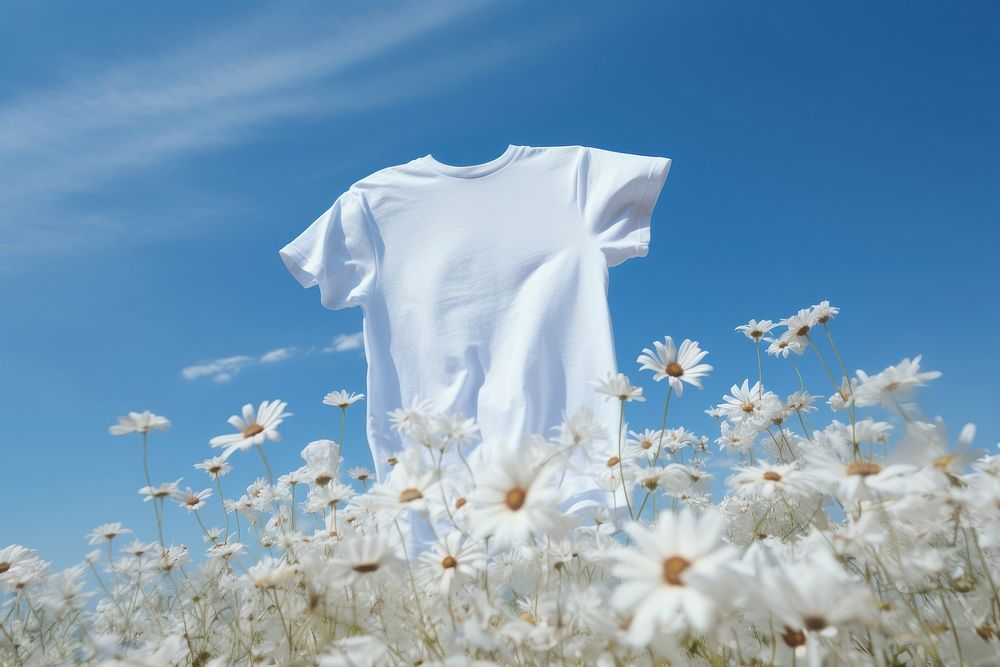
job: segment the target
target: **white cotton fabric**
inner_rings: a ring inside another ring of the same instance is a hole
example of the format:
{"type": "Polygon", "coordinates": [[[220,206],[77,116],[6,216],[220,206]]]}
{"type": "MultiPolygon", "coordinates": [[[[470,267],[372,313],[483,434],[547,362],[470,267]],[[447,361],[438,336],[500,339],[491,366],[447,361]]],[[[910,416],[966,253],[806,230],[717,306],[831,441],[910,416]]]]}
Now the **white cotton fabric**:
{"type": "Polygon", "coordinates": [[[367,434],[379,482],[388,474],[387,458],[403,446],[386,413],[409,404],[417,396],[429,399],[432,411],[456,411],[478,420],[485,448],[511,446],[530,433],[552,438],[563,419],[588,406],[598,416],[611,438],[618,432],[619,401],[606,399],[589,383],[618,370],[607,298],[608,268],[648,253],[650,219],[672,160],[581,146],[536,147],[510,144],[500,157],[475,166],[449,166],[428,155],[377,171],[353,183],[323,214],[278,252],[288,269],[304,288],[318,285],[321,302],[328,309],[363,307],[363,339],[367,362],[367,434]]]}

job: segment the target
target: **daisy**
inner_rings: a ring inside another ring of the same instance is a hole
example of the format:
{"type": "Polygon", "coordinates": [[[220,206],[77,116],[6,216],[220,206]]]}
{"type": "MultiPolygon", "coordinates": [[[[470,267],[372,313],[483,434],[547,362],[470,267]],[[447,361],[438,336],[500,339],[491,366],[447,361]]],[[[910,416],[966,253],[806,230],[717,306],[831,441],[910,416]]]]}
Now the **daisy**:
{"type": "Polygon", "coordinates": [[[624,450],[620,459],[615,453],[608,457],[604,457],[589,466],[589,472],[600,488],[610,491],[617,489],[621,483],[623,471],[626,480],[630,479],[638,471],[636,461],[642,454],[641,450],[633,449],[624,450]]]}
{"type": "Polygon", "coordinates": [[[407,434],[411,441],[421,446],[434,451],[443,452],[450,448],[451,443],[443,434],[439,433],[434,423],[436,415],[429,415],[427,418],[413,422],[407,434]]]}
{"type": "Polygon", "coordinates": [[[221,541],[223,529],[218,527],[211,527],[204,531],[204,534],[202,538],[204,542],[215,543],[221,541]]]}
{"type": "Polygon", "coordinates": [[[229,472],[233,469],[228,463],[226,459],[222,457],[211,457],[198,464],[194,464],[194,468],[204,470],[211,478],[216,479],[229,472]]]}
{"type": "Polygon", "coordinates": [[[757,342],[766,334],[776,326],[771,320],[763,320],[759,321],[752,319],[747,324],[738,326],[734,329],[737,331],[742,331],[746,337],[757,342]]]}
{"type": "Polygon", "coordinates": [[[136,558],[140,558],[153,552],[154,548],[156,547],[156,543],[144,543],[136,538],[130,543],[121,549],[136,558]]]}
{"type": "Polygon", "coordinates": [[[771,356],[787,358],[791,351],[800,356],[804,354],[805,349],[805,345],[793,336],[788,335],[787,331],[777,339],[768,337],[763,339],[770,344],[766,352],[771,356]]]}
{"type": "Polygon", "coordinates": [[[120,535],[132,533],[132,529],[123,528],[121,521],[101,525],[94,529],[88,536],[90,539],[88,544],[96,544],[100,543],[104,540],[111,540],[120,535]]]}
{"type": "Polygon", "coordinates": [[[177,492],[179,482],[184,478],[180,478],[174,482],[165,483],[155,487],[147,486],[140,488],[138,492],[146,496],[143,500],[144,503],[154,499],[163,499],[171,496],[177,492]]]}
{"type": "Polygon", "coordinates": [[[757,466],[732,466],[737,473],[731,476],[726,482],[738,496],[770,498],[783,496],[791,500],[812,495],[808,482],[795,463],[783,464],[773,464],[759,460],[757,466]]]}
{"type": "Polygon", "coordinates": [[[276,558],[269,555],[263,555],[257,563],[247,569],[246,574],[241,577],[240,581],[245,587],[258,589],[275,588],[281,587],[295,576],[295,568],[281,558],[276,558]]]}
{"type": "Polygon", "coordinates": [[[638,470],[634,482],[648,492],[653,493],[662,486],[666,477],[670,474],[665,466],[651,465],[638,470]]]}
{"type": "Polygon", "coordinates": [[[627,522],[625,529],[635,546],[619,547],[609,553],[616,562],[611,573],[621,578],[621,584],[612,593],[611,604],[619,610],[632,614],[628,627],[628,640],[636,646],[646,646],[657,632],[675,633],[689,626],[700,632],[709,631],[717,604],[732,592],[725,587],[728,564],[736,559],[737,549],[722,542],[724,517],[720,512],[712,511],[699,517],[687,506],[677,514],[671,511],[661,512],[654,527],[648,528],[638,522],[627,522]]]}
{"type": "Polygon", "coordinates": [[[86,565],[78,564],[65,569],[51,575],[45,580],[44,587],[37,595],[37,602],[54,615],[59,616],[84,605],[87,599],[95,594],[91,592],[86,592],[84,588],[86,583],[84,576],[86,565]]]}
{"type": "Polygon", "coordinates": [[[411,400],[409,406],[405,408],[399,408],[391,411],[387,414],[391,423],[391,428],[402,435],[409,435],[415,423],[426,427],[427,420],[430,418],[431,410],[431,401],[418,395],[414,395],[411,400]]]}
{"type": "Polygon", "coordinates": [[[779,321],[778,325],[784,325],[788,328],[785,333],[792,337],[801,344],[805,345],[808,340],[808,333],[812,327],[818,323],[815,313],[809,309],[800,309],[797,314],[779,321]]]}
{"type": "MultiPolygon", "coordinates": [[[[371,491],[375,507],[392,516],[397,516],[408,508],[424,514],[427,510],[428,499],[438,492],[437,471],[433,469],[428,469],[412,464],[399,465],[392,470],[385,483],[376,484],[371,491]]],[[[407,453],[418,451],[410,449],[407,453]]]]}
{"type": "Polygon", "coordinates": [[[790,411],[801,411],[806,413],[819,409],[814,406],[816,397],[804,391],[797,391],[789,395],[785,403],[786,408],[790,411]]]}
{"type": "Polygon", "coordinates": [[[932,477],[921,473],[920,467],[911,463],[867,460],[845,462],[823,450],[811,450],[805,457],[804,473],[814,484],[818,490],[828,491],[837,497],[843,504],[853,506],[861,500],[876,500],[880,497],[894,497],[933,491],[935,486],[932,477]]]}
{"type": "Polygon", "coordinates": [[[364,394],[359,394],[349,393],[345,390],[331,391],[325,395],[322,402],[325,404],[335,406],[345,410],[351,405],[356,402],[364,399],[364,394]]]}
{"type": "Polygon", "coordinates": [[[172,499],[179,505],[185,508],[190,512],[196,510],[204,508],[206,504],[204,500],[213,494],[209,488],[195,493],[189,486],[183,491],[178,491],[172,495],[172,499]]]}
{"type": "Polygon", "coordinates": [[[171,572],[175,566],[182,566],[188,564],[190,560],[188,556],[188,547],[185,545],[163,547],[157,546],[156,561],[156,567],[165,572],[171,572]]]}
{"type": "Polygon", "coordinates": [[[864,583],[848,575],[835,557],[825,550],[814,550],[800,560],[790,562],[785,557],[780,567],[761,568],[755,578],[749,578],[750,582],[757,582],[758,596],[762,605],[772,610],[788,629],[802,633],[816,633],[827,637],[836,636],[838,625],[875,620],[877,613],[877,601],[864,583]]]}
{"type": "Polygon", "coordinates": [[[564,410],[562,423],[558,427],[558,439],[563,447],[574,447],[586,452],[598,440],[604,440],[607,436],[606,428],[599,421],[592,410],[586,407],[582,407],[571,417],[567,418],[564,410]]]}
{"type": "Polygon", "coordinates": [[[565,534],[564,516],[557,507],[562,499],[560,490],[550,483],[553,473],[552,466],[539,466],[538,456],[521,448],[516,449],[499,446],[492,450],[496,453],[489,465],[477,475],[477,486],[469,495],[469,500],[475,509],[475,514],[471,521],[474,536],[480,538],[489,536],[491,542],[503,551],[533,535],[558,536],[565,534]]]}
{"type": "Polygon", "coordinates": [[[391,549],[384,534],[380,533],[372,536],[355,536],[346,538],[339,543],[333,557],[329,559],[329,568],[333,576],[345,585],[351,585],[360,579],[396,566],[400,561],[391,549]]]}
{"type": "Polygon", "coordinates": [[[719,445],[720,449],[725,452],[731,454],[741,455],[752,449],[757,433],[756,429],[744,423],[738,423],[734,425],[724,421],[720,426],[720,437],[715,439],[715,443],[719,445]]]}
{"type": "MultiPolygon", "coordinates": [[[[697,436],[683,427],[663,430],[662,447],[673,453],[675,453],[687,445],[696,446],[701,442],[697,436]]],[[[659,439],[656,445],[660,445],[659,439]]]]}
{"type": "Polygon", "coordinates": [[[307,512],[321,512],[325,508],[335,509],[340,503],[348,500],[355,495],[354,490],[349,486],[339,483],[311,487],[309,493],[304,505],[307,512]]]}
{"type": "Polygon", "coordinates": [[[616,374],[608,372],[606,380],[591,380],[590,384],[595,387],[596,392],[606,395],[605,400],[615,397],[624,402],[639,401],[646,401],[642,395],[643,389],[639,387],[635,387],[631,385],[627,376],[620,372],[616,374]]]}
{"type": "Polygon", "coordinates": [[[432,549],[421,554],[419,560],[420,567],[419,574],[423,584],[427,588],[434,589],[446,596],[460,584],[475,579],[478,573],[486,569],[486,555],[477,544],[466,539],[460,531],[454,530],[442,540],[437,542],[432,549]]]}
{"type": "Polygon", "coordinates": [[[646,429],[640,432],[636,431],[628,431],[629,438],[625,442],[626,446],[636,448],[645,451],[655,449],[656,443],[660,435],[660,430],[646,429]]]}
{"type": "Polygon", "coordinates": [[[126,416],[121,416],[117,417],[119,423],[108,428],[111,435],[122,435],[135,432],[142,433],[146,433],[153,429],[165,430],[170,425],[170,421],[164,417],[156,415],[147,410],[141,413],[132,411],[126,416]]]}
{"type": "Polygon", "coordinates": [[[227,560],[240,555],[246,549],[244,544],[237,542],[219,542],[208,548],[206,552],[209,557],[227,560]]]}
{"type": "Polygon", "coordinates": [[[711,365],[698,363],[709,353],[700,349],[697,342],[685,339],[678,350],[670,336],[665,336],[665,344],[654,340],[655,353],[648,348],[644,348],[643,353],[636,360],[642,368],[653,371],[655,382],[666,378],[678,396],[682,395],[683,387],[682,382],[687,382],[698,388],[702,388],[701,379],[714,369],[711,365]]]}
{"type": "Polygon", "coordinates": [[[879,404],[888,408],[897,407],[899,399],[907,397],[914,387],[925,385],[925,381],[938,378],[943,374],[939,371],[918,372],[922,355],[918,355],[911,361],[908,357],[897,365],[888,367],[880,373],[870,376],[860,369],[855,372],[860,382],[854,393],[855,404],[859,407],[879,404]]]}
{"type": "Polygon", "coordinates": [[[985,454],[984,450],[971,448],[976,431],[975,424],[967,423],[961,430],[954,449],[950,449],[948,435],[943,419],[938,415],[933,424],[926,422],[909,422],[906,427],[906,437],[900,444],[896,451],[903,450],[907,452],[910,459],[926,467],[939,471],[943,475],[956,478],[962,475],[971,464],[985,454]]]}
{"type": "Polygon", "coordinates": [[[365,482],[371,479],[373,473],[365,467],[356,467],[350,469],[347,473],[350,478],[357,480],[355,481],[365,482]]]}
{"type": "Polygon", "coordinates": [[[737,424],[741,423],[762,428],[781,412],[784,406],[783,402],[772,392],[768,391],[764,392],[759,381],[749,388],[749,379],[745,379],[741,386],[733,385],[730,390],[731,395],[723,396],[724,403],[717,406],[730,421],[737,424]]]}
{"type": "Polygon", "coordinates": [[[216,436],[208,442],[213,447],[225,447],[221,458],[227,459],[236,450],[247,450],[253,445],[261,445],[267,439],[277,442],[281,440],[281,435],[276,429],[282,422],[284,418],[293,414],[284,412],[287,403],[282,401],[268,401],[264,400],[256,412],[251,404],[245,404],[242,409],[242,417],[233,414],[227,421],[236,429],[238,433],[216,436]]]}
{"type": "Polygon", "coordinates": [[[42,562],[35,555],[34,551],[18,545],[10,545],[0,550],[0,583],[4,583],[4,576],[11,576],[19,570],[28,569],[36,563],[42,562]]]}
{"type": "Polygon", "coordinates": [[[837,314],[840,312],[840,308],[831,306],[829,300],[824,300],[812,307],[812,312],[816,322],[824,325],[837,314]]]}
{"type": "Polygon", "coordinates": [[[859,382],[854,378],[849,379],[843,378],[840,386],[835,393],[828,398],[827,403],[833,411],[838,411],[854,404],[854,397],[859,382]]]}
{"type": "Polygon", "coordinates": [[[431,421],[435,429],[441,433],[449,444],[466,445],[478,441],[480,429],[474,418],[466,418],[464,414],[456,411],[443,415],[431,417],[431,421]]]}

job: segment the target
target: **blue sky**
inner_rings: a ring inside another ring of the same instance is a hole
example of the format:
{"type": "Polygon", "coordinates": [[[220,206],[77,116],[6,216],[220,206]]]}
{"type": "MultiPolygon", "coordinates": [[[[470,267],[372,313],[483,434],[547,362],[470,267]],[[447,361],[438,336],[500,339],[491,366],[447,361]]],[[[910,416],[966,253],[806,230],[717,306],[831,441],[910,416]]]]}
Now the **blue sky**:
{"type": "MultiPolygon", "coordinates": [[[[231,430],[225,420],[245,403],[280,398],[290,404],[282,443],[267,446],[275,471],[291,470],[308,440],[337,436],[339,411],[319,402],[333,388],[364,392],[365,357],[351,342],[361,326],[361,309],[327,310],[287,272],[277,253],[353,182],[381,168],[428,154],[453,165],[485,162],[513,145],[584,145],[674,159],[653,219],[649,255],[612,268],[609,296],[620,366],[651,398],[628,415],[632,428],[658,428],[664,388],[637,371],[635,355],[663,335],[700,340],[715,368],[703,391],[690,390],[671,404],[671,422],[714,437],[718,429],[703,411],[755,369],[752,346],[732,329],[752,317],[778,319],[826,298],[843,309],[833,329],[849,367],[877,371],[913,354],[944,375],[919,395],[929,415],[941,414],[954,435],[966,421],[978,424],[977,445],[993,449],[1000,437],[992,386],[999,371],[996,249],[1000,246],[1000,99],[994,29],[1000,15],[994,2],[805,3],[788,0],[765,3],[715,2],[573,3],[482,2],[342,3],[179,3],[130,7],[117,3],[3,3],[0,25],[0,302],[0,392],[3,420],[0,544],[23,543],[63,568],[89,551],[84,535],[100,523],[121,520],[147,542],[156,539],[151,513],[136,492],[143,482],[140,439],[107,434],[117,415],[149,409],[174,421],[170,430],[151,435],[153,481],[209,486],[193,464],[212,454],[208,438],[231,430]]],[[[201,552],[198,525],[173,505],[166,512],[167,537],[201,552]]],[[[369,464],[361,403],[349,414],[348,464],[369,464]]],[[[249,451],[224,481],[231,497],[263,470],[249,451]]],[[[783,395],[795,388],[792,369],[771,359],[764,371],[783,395]]],[[[814,359],[803,361],[813,391],[830,394],[814,359]]]]}

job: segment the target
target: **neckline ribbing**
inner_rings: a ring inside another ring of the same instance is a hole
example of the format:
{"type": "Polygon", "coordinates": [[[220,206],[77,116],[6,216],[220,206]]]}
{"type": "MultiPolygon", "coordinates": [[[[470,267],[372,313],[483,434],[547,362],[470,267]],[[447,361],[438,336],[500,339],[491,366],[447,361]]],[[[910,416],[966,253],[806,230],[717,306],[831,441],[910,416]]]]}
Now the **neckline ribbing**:
{"type": "Polygon", "coordinates": [[[422,159],[427,166],[434,171],[445,176],[459,178],[477,178],[500,171],[515,159],[521,152],[524,146],[509,144],[503,153],[497,157],[481,164],[462,166],[450,165],[439,161],[430,154],[425,155],[422,159]]]}

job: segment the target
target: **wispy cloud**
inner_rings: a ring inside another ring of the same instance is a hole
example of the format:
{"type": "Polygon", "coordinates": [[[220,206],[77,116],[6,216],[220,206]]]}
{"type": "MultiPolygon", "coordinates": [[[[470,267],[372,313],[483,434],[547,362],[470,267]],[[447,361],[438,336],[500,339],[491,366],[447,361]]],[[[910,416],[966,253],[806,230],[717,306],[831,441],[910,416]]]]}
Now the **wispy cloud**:
{"type": "MultiPolygon", "coordinates": [[[[260,126],[297,115],[325,117],[366,110],[429,94],[551,43],[552,33],[540,31],[515,43],[500,39],[470,46],[465,54],[443,53],[435,42],[404,57],[375,60],[412,47],[414,42],[494,4],[488,0],[434,0],[373,7],[356,16],[316,16],[279,7],[242,25],[167,53],[134,59],[127,65],[80,73],[65,84],[32,92],[0,106],[0,202],[0,227],[10,243],[0,245],[0,269],[13,258],[24,253],[68,251],[81,245],[63,241],[67,233],[88,245],[135,239],[133,234],[121,234],[121,227],[134,227],[106,207],[94,206],[94,194],[121,188],[121,183],[158,165],[254,137],[260,126]],[[78,204],[82,197],[90,205],[83,210],[78,204]]],[[[199,227],[198,215],[174,216],[177,197],[164,197],[164,202],[144,202],[142,221],[146,238],[191,233],[199,227]]],[[[226,204],[203,194],[209,208],[226,204]]]]}
{"type": "Polygon", "coordinates": [[[263,354],[259,359],[259,363],[273,363],[286,360],[295,355],[298,350],[294,347],[287,347],[283,348],[279,348],[263,354]]]}
{"type": "Polygon", "coordinates": [[[323,348],[323,353],[328,353],[341,352],[359,349],[363,348],[363,332],[358,332],[353,334],[342,334],[335,337],[328,346],[323,348]]]}
{"type": "Polygon", "coordinates": [[[228,382],[242,369],[257,362],[256,358],[241,355],[211,360],[204,360],[196,364],[182,369],[181,374],[185,379],[194,380],[203,377],[208,377],[217,382],[228,382]]]}
{"type": "MultiPolygon", "coordinates": [[[[215,359],[207,359],[186,367],[179,371],[182,377],[191,381],[206,378],[219,383],[229,382],[243,370],[253,366],[274,364],[291,359],[306,357],[313,353],[316,347],[312,346],[304,349],[291,346],[274,349],[257,356],[237,355],[215,359]]],[[[348,334],[341,334],[335,337],[331,343],[321,350],[325,353],[345,352],[361,348],[363,344],[362,332],[348,334]]]]}

